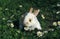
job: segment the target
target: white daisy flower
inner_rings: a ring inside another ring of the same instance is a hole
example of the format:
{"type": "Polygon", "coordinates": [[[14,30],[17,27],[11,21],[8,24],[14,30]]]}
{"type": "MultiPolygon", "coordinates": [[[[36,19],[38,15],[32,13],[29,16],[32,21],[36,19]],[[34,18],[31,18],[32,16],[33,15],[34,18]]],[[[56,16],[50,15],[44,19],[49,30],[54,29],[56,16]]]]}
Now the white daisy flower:
{"type": "Polygon", "coordinates": [[[2,20],[5,20],[5,18],[2,18],[2,20]]]}
{"type": "Polygon", "coordinates": [[[7,8],[5,8],[5,10],[10,10],[7,8]]]}
{"type": "Polygon", "coordinates": [[[59,2],[57,5],[58,6],[60,6],[59,2]]]}
{"type": "Polygon", "coordinates": [[[10,24],[13,29],[14,25],[14,24],[12,23],[10,24]]]}
{"type": "Polygon", "coordinates": [[[21,5],[19,5],[19,7],[24,7],[21,5]]]}
{"type": "Polygon", "coordinates": [[[52,25],[57,26],[57,23],[55,22],[52,23],[54,24],[52,25]]]}
{"type": "Polygon", "coordinates": [[[41,17],[44,19],[45,19],[44,15],[42,13],[41,17]]]}
{"type": "Polygon", "coordinates": [[[39,37],[43,36],[44,33],[39,31],[37,33],[38,38],[39,37]]]}
{"type": "Polygon", "coordinates": [[[60,25],[60,21],[58,21],[58,25],[60,25]]]}
{"type": "Polygon", "coordinates": [[[59,14],[60,12],[60,11],[57,11],[56,14],[59,14]]]}

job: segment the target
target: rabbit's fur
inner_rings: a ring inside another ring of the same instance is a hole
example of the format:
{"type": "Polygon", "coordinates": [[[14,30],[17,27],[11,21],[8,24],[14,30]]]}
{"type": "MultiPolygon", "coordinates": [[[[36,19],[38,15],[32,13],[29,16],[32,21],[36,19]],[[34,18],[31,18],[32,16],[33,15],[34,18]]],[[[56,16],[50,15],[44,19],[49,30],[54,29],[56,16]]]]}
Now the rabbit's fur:
{"type": "Polygon", "coordinates": [[[34,11],[33,13],[32,10],[33,12],[33,8],[30,8],[30,11],[27,13],[21,16],[23,18],[21,19],[20,20],[20,27],[21,29],[24,28],[24,30],[34,30],[35,28],[39,30],[41,30],[42,29],[40,24],[36,16],[38,15],[39,11],[39,9],[35,10],[34,11]],[[22,25],[23,25],[23,26],[22,27],[22,25]]]}

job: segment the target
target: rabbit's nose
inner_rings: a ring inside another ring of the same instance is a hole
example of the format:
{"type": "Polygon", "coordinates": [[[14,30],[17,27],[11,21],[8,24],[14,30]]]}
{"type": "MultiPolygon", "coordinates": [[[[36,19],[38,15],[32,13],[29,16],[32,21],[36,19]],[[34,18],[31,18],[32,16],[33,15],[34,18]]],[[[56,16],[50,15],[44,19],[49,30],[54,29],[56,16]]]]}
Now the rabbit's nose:
{"type": "Polygon", "coordinates": [[[25,25],[27,26],[29,23],[27,21],[25,25]]]}
{"type": "Polygon", "coordinates": [[[23,25],[27,26],[29,23],[27,22],[23,25]]]}
{"type": "Polygon", "coordinates": [[[28,24],[28,22],[25,23],[28,24]]]}

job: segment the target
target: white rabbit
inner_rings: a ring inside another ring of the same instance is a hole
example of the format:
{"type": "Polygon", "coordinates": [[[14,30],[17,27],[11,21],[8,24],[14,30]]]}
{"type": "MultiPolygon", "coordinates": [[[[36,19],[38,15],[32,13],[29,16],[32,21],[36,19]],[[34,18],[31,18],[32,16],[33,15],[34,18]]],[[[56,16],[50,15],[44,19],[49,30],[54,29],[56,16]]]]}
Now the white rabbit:
{"type": "Polygon", "coordinates": [[[37,16],[40,10],[39,9],[35,9],[33,12],[33,8],[30,8],[29,12],[22,15],[21,16],[19,20],[20,20],[19,24],[20,22],[19,27],[19,28],[27,31],[29,30],[30,31],[36,29],[34,28],[38,29],[37,32],[37,34],[39,37],[44,35],[44,33],[48,33],[48,31],[53,31],[55,29],[50,29],[43,31],[39,31],[42,30],[40,23],[37,18],[36,16],[37,16]]]}
{"type": "Polygon", "coordinates": [[[35,28],[39,30],[41,30],[42,29],[40,24],[36,16],[37,16],[39,12],[39,8],[38,10],[34,10],[34,11],[33,13],[33,8],[30,8],[30,10],[25,17],[23,22],[25,26],[24,29],[27,30],[34,30],[35,28]]]}

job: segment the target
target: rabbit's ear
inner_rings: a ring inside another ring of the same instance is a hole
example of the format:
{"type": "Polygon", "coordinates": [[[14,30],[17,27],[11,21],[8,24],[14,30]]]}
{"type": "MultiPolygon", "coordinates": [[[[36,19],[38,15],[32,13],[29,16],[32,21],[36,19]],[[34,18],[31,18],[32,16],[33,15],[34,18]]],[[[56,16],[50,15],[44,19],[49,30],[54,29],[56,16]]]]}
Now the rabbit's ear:
{"type": "Polygon", "coordinates": [[[33,9],[32,6],[29,11],[29,13],[32,13],[33,9]]]}
{"type": "Polygon", "coordinates": [[[34,12],[33,12],[36,17],[39,13],[41,11],[38,9],[39,10],[34,10],[34,12]]]}

